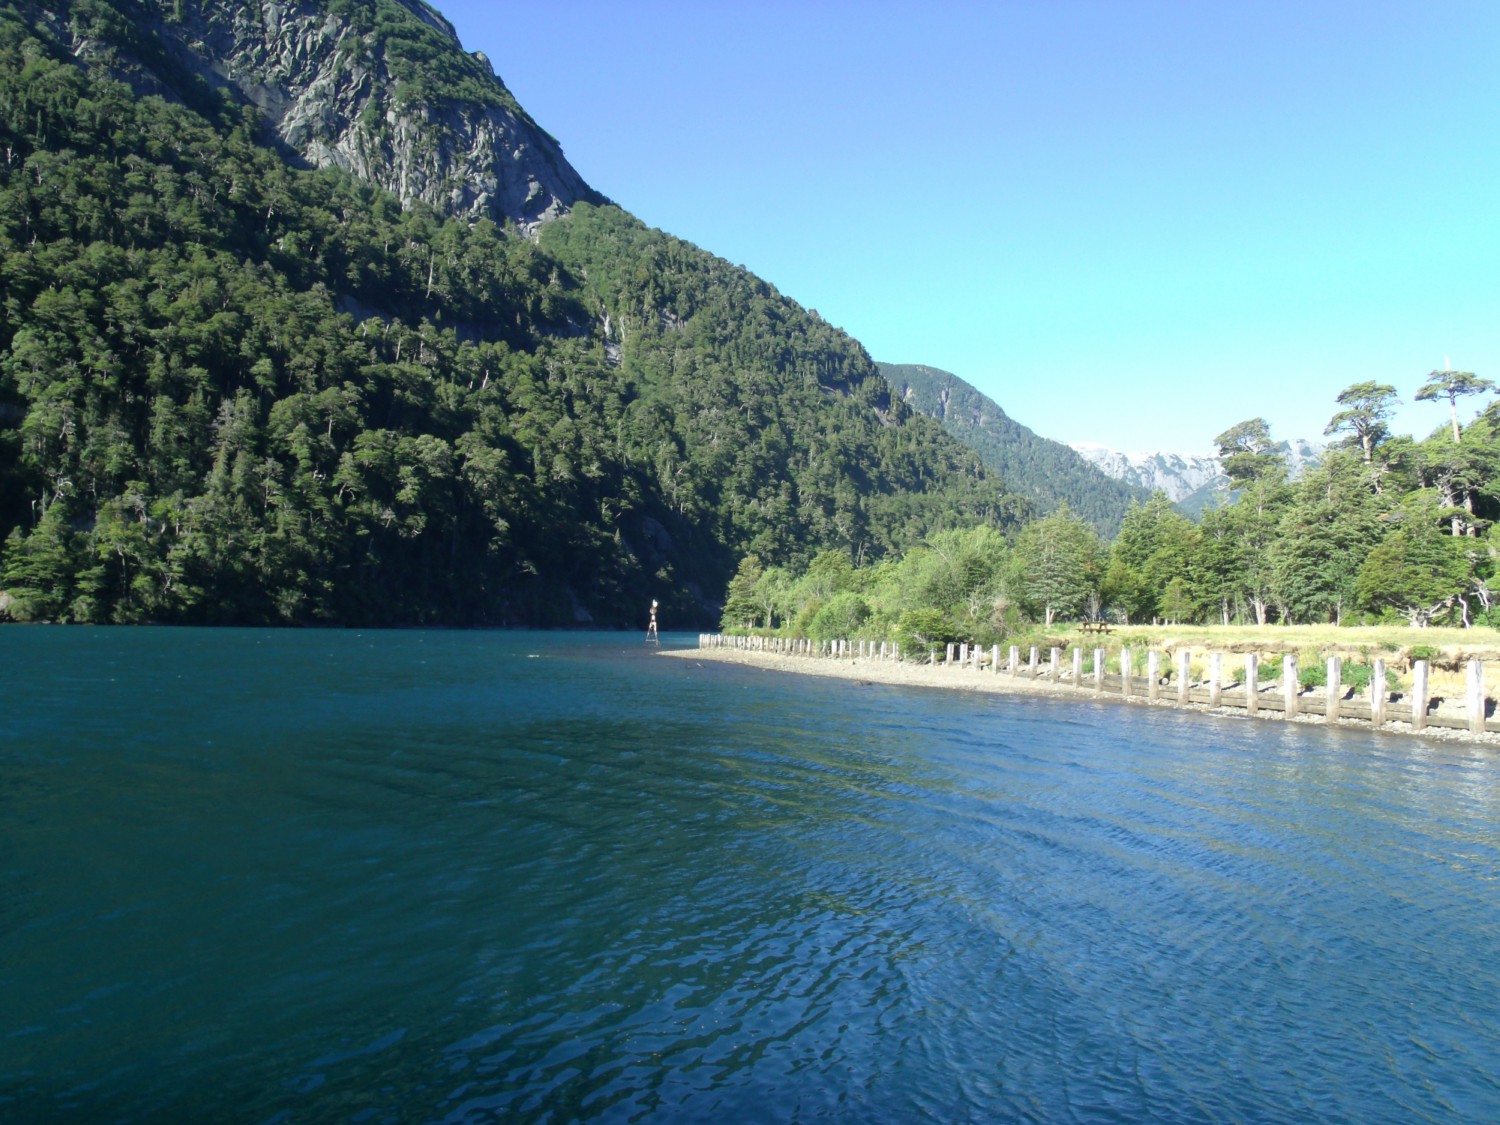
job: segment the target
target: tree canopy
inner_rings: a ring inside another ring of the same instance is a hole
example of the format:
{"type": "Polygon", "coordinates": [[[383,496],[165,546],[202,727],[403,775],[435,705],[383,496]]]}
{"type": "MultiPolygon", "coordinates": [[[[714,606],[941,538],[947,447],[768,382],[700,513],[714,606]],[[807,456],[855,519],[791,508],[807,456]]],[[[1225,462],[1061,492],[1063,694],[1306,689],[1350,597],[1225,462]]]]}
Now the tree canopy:
{"type": "MultiPolygon", "coordinates": [[[[894,399],[860,345],[745,271],[642,224],[614,206],[582,204],[531,239],[487,221],[457,220],[399,200],[344,173],[289,167],[253,107],[162,71],[184,97],[141,96],[110,74],[111,53],[167,67],[152,21],[120,3],[74,5],[72,31],[92,45],[81,62],[52,22],[0,7],[0,592],[0,615],[38,621],[636,624],[655,597],[667,628],[711,620],[738,558],[754,552],[769,566],[804,563],[830,547],[858,559],[880,558],[948,525],[1015,523],[1027,510],[962,446],[894,399]]],[[[478,62],[434,63],[437,39],[414,36],[396,52],[423,80],[407,96],[465,97],[478,62]]],[[[355,5],[380,27],[382,4],[355,5]]]]}

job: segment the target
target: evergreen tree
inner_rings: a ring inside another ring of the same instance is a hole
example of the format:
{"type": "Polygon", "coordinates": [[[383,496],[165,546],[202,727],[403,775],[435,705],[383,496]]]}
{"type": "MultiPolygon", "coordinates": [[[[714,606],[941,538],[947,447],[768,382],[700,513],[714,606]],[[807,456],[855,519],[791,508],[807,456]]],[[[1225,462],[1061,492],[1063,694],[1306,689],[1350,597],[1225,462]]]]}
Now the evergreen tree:
{"type": "Polygon", "coordinates": [[[1356,594],[1362,606],[1374,612],[1395,612],[1406,618],[1411,625],[1421,627],[1449,616],[1473,581],[1473,566],[1462,546],[1462,541],[1441,533],[1441,513],[1431,503],[1418,500],[1404,508],[1399,525],[1371,552],[1360,569],[1356,580],[1356,594]]]}
{"type": "Polygon", "coordinates": [[[1012,589],[1019,603],[1049,626],[1060,616],[1077,616],[1097,592],[1102,578],[1103,551],[1092,528],[1076,517],[1065,504],[1054,513],[1030,524],[1019,534],[1013,556],[1014,575],[1012,589]]]}
{"type": "Polygon", "coordinates": [[[1470,372],[1443,369],[1430,372],[1425,383],[1415,395],[1415,401],[1428,401],[1445,398],[1449,401],[1453,441],[1455,445],[1460,443],[1461,435],[1456,406],[1457,398],[1493,390],[1495,386],[1491,380],[1481,378],[1470,372]]]}
{"type": "Polygon", "coordinates": [[[1284,469],[1284,463],[1275,451],[1268,422],[1263,418],[1253,418],[1239,423],[1214,438],[1222,470],[1236,486],[1240,487],[1284,469]]]}
{"type": "Polygon", "coordinates": [[[1334,415],[1325,429],[1325,435],[1344,433],[1348,435],[1347,440],[1360,448],[1366,465],[1371,465],[1375,448],[1389,433],[1388,423],[1396,398],[1396,388],[1370,380],[1349,386],[1337,396],[1338,403],[1346,408],[1334,415]]]}

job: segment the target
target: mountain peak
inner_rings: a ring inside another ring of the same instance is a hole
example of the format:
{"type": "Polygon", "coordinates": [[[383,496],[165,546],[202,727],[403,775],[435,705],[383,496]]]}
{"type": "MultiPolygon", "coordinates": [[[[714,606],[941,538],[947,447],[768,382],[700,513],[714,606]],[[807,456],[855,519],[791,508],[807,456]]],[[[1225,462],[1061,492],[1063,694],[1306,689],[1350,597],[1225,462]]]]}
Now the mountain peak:
{"type": "Polygon", "coordinates": [[[446,215],[482,217],[532,230],[582,201],[605,202],[566,161],[560,145],[521,108],[482,54],[464,53],[453,25],[421,0],[358,0],[333,7],[300,0],[280,4],[246,5],[218,0],[192,5],[155,5],[163,40],[175,46],[179,66],[215,88],[230,87],[259,109],[273,133],[290,152],[310,166],[339,168],[395,194],[406,207],[419,201],[446,215]]]}
{"type": "Polygon", "coordinates": [[[926,365],[878,363],[878,367],[895,394],[916,411],[938,420],[946,430],[968,446],[1008,485],[1027,497],[1040,512],[1052,511],[1064,502],[1108,537],[1116,533],[1131,500],[1143,500],[1148,494],[1107,476],[1068,446],[1042,437],[1009,417],[999,405],[955,374],[926,365]]]}

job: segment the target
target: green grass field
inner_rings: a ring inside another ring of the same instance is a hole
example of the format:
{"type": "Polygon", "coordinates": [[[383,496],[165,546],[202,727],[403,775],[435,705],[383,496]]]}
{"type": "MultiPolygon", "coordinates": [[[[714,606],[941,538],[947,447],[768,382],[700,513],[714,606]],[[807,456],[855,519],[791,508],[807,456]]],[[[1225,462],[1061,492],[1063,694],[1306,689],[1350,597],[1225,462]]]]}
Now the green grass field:
{"type": "Polygon", "coordinates": [[[1433,649],[1435,663],[1472,657],[1500,661],[1500,630],[1489,628],[1414,628],[1402,626],[1339,627],[1331,625],[1279,626],[1130,625],[1113,627],[1109,635],[1085,634],[1076,625],[1037,630],[1027,643],[1114,647],[1126,645],[1170,650],[1185,646],[1202,651],[1317,654],[1327,656],[1405,658],[1415,649],[1433,649]]]}

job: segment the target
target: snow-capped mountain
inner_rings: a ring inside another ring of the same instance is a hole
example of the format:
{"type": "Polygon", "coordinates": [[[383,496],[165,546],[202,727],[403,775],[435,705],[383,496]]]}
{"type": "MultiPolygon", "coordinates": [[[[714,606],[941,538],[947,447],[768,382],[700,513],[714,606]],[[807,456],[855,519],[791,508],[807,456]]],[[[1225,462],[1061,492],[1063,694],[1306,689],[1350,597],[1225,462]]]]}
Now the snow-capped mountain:
{"type": "Polygon", "coordinates": [[[1226,481],[1216,457],[1206,454],[1183,454],[1167,452],[1133,452],[1113,450],[1096,443],[1071,443],[1072,448],[1110,477],[1154,491],[1163,491],[1174,502],[1181,501],[1208,485],[1226,481]]]}
{"type": "MultiPolygon", "coordinates": [[[[1228,483],[1217,458],[1211,454],[1118,451],[1093,443],[1069,443],[1075,451],[1110,477],[1151,490],[1160,490],[1186,511],[1200,512],[1216,494],[1222,493],[1228,483]]],[[[1301,438],[1278,443],[1276,449],[1286,458],[1290,476],[1296,478],[1307,468],[1320,460],[1323,447],[1301,438]]]]}

